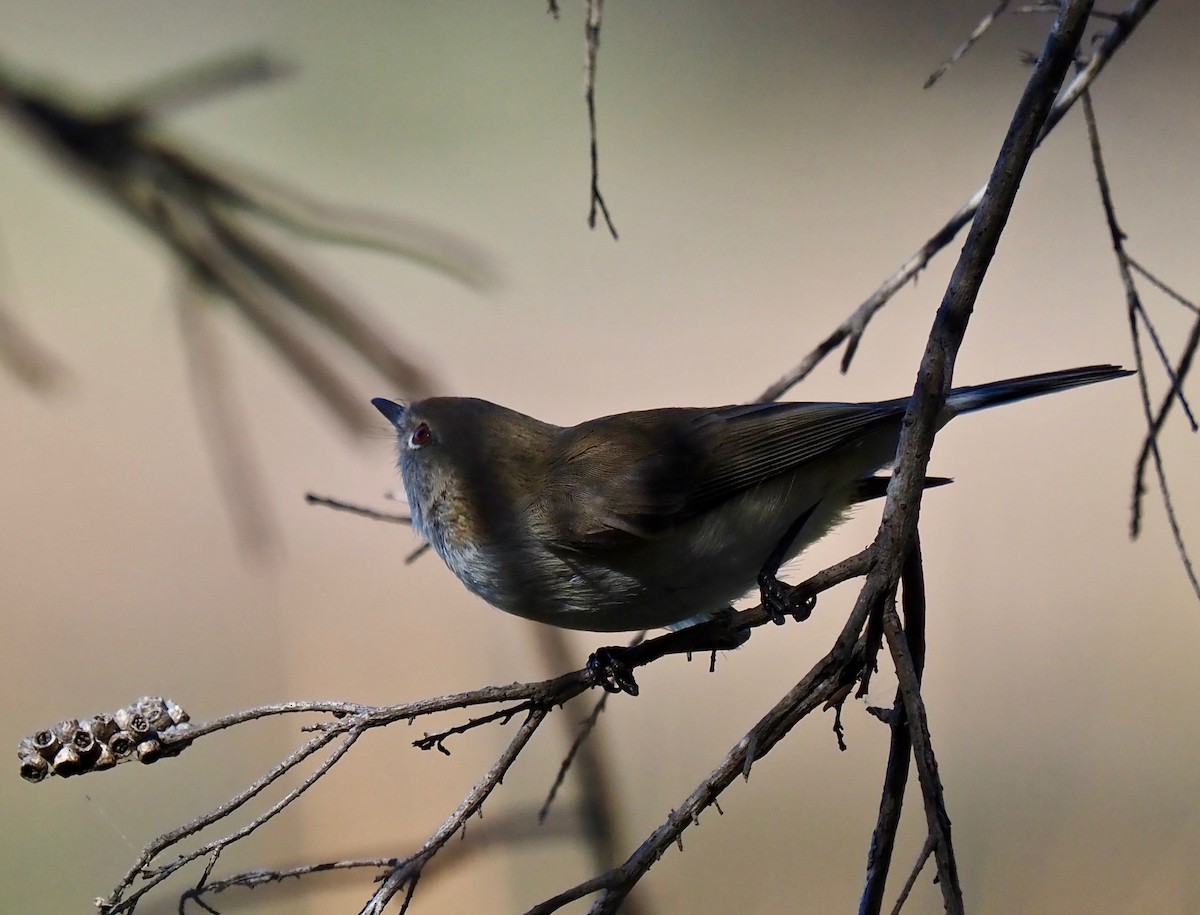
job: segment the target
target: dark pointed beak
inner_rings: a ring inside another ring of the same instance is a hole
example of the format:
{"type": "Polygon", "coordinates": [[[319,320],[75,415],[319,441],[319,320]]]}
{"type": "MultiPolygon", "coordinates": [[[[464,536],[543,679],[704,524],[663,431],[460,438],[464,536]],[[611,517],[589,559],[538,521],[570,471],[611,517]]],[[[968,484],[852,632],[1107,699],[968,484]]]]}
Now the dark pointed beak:
{"type": "Polygon", "coordinates": [[[393,425],[397,426],[402,422],[405,412],[405,406],[383,398],[374,398],[371,402],[393,425]]]}

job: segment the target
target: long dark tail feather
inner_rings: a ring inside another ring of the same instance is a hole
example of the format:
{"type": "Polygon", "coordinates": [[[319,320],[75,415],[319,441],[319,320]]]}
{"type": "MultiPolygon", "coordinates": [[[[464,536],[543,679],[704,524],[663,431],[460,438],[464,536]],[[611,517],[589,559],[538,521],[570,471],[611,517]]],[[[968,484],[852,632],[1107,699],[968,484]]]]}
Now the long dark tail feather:
{"type": "MultiPolygon", "coordinates": [[[[855,504],[884,497],[891,478],[887,476],[872,476],[857,481],[856,488],[852,501],[855,504]]],[[[926,477],[923,488],[928,489],[947,485],[953,482],[952,478],[936,477],[926,477]]]]}
{"type": "Polygon", "coordinates": [[[986,384],[953,389],[947,399],[947,408],[952,415],[983,409],[1024,399],[1135,374],[1133,371],[1110,365],[1097,365],[1025,376],[986,384]]]}

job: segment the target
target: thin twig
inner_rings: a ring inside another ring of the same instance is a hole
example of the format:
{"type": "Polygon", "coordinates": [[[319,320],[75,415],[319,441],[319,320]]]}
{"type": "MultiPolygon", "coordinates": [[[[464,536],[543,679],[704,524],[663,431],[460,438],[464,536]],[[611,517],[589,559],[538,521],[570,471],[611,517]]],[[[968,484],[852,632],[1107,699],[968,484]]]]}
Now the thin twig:
{"type": "Polygon", "coordinates": [[[96,906],[102,915],[113,915],[131,911],[141,897],[183,867],[198,859],[222,850],[248,836],[284,810],[333,767],[350,748],[362,732],[351,731],[340,735],[332,731],[315,737],[279,764],[265,777],[214,810],[160,837],[146,847],[135,866],[124,876],[112,894],[96,906]],[[338,735],[343,741],[295,788],[288,792],[265,812],[227,836],[205,843],[192,851],[180,854],[168,864],[153,869],[149,864],[163,851],[235,811],[305,759],[334,740],[338,735]],[[143,883],[127,896],[123,894],[140,877],[143,883]]]}
{"type": "Polygon", "coordinates": [[[435,831],[417,852],[392,867],[380,886],[363,907],[359,915],[381,915],[388,902],[409,882],[419,877],[423,868],[433,855],[479,811],[484,802],[501,782],[507,771],[549,713],[549,709],[535,709],[530,711],[517,733],[480,781],[474,786],[451,816],[435,831]]]}
{"type": "Polygon", "coordinates": [[[197,726],[188,732],[189,742],[245,722],[283,714],[326,712],[340,717],[317,728],[318,733],[256,781],[222,805],[159,837],[147,846],[101,907],[102,915],[130,912],[144,894],[188,863],[241,840],[284,809],[334,766],[361,734],[373,728],[434,713],[486,703],[538,698],[538,712],[560,705],[594,685],[586,670],[545,681],[489,688],[386,707],[374,707],[335,701],[289,702],[242,711],[197,726]],[[178,843],[232,814],[306,759],[340,737],[343,742],[299,785],[264,813],[230,835],[175,858],[165,866],[151,867],[155,859],[178,843]],[[146,881],[126,897],[125,894],[139,878],[146,881]]]}
{"type": "Polygon", "coordinates": [[[950,913],[961,913],[965,911],[951,836],[951,823],[947,812],[923,702],[920,693],[920,682],[894,604],[885,608],[884,617],[885,634],[896,666],[900,692],[903,698],[913,752],[923,797],[929,834],[934,841],[934,854],[938,870],[938,882],[942,892],[945,909],[950,913]]]}
{"type": "MultiPolygon", "coordinates": [[[[1186,575],[1196,597],[1200,600],[1200,584],[1183,536],[1171,495],[1158,442],[1158,436],[1172,402],[1181,397],[1180,386],[1189,371],[1196,346],[1195,341],[1200,340],[1200,320],[1196,323],[1177,370],[1173,371],[1167,361],[1172,385],[1157,416],[1152,413],[1138,318],[1150,329],[1150,324],[1140,297],[1125,247],[1125,236],[1118,223],[1110,185],[1104,164],[1094,111],[1089,94],[1084,93],[1083,103],[1095,173],[1102,203],[1125,294],[1127,315],[1138,376],[1140,400],[1148,431],[1136,466],[1131,513],[1131,535],[1137,537],[1140,527],[1147,451],[1153,461],[1156,477],[1171,533],[1186,575]]],[[[1166,359],[1159,347],[1160,357],[1166,359]]]]}
{"type": "MultiPolygon", "coordinates": [[[[501,846],[508,848],[517,843],[535,844],[565,841],[575,836],[575,828],[566,818],[556,819],[544,824],[538,822],[529,809],[525,808],[490,816],[485,823],[472,827],[471,841],[454,843],[446,846],[423,872],[423,877],[427,880],[436,873],[444,873],[451,867],[501,846]]],[[[293,879],[297,880],[316,875],[356,870],[382,870],[396,866],[402,859],[395,857],[371,857],[331,861],[317,862],[280,869],[254,869],[212,880],[206,880],[184,894],[182,901],[192,900],[199,902],[205,897],[237,889],[252,889],[293,879]]]]}
{"type": "Polygon", "coordinates": [[[928,836],[902,889],[891,911],[891,915],[899,915],[929,857],[934,852],[935,842],[934,837],[928,836]]]}
{"type": "Polygon", "coordinates": [[[594,229],[598,210],[602,215],[613,239],[617,240],[618,234],[599,187],[598,152],[598,141],[595,99],[595,84],[603,6],[603,0],[587,0],[586,7],[585,41],[586,45],[585,96],[589,126],[591,175],[588,223],[594,229]]]}
{"type": "Polygon", "coordinates": [[[927,79],[923,87],[929,89],[960,59],[966,54],[983,35],[1010,4],[1011,0],[999,0],[995,7],[985,15],[965,41],[958,46],[948,59],[939,65],[927,79]]]}
{"type": "Polygon", "coordinates": [[[954,846],[950,840],[950,820],[937,771],[937,760],[929,733],[929,723],[925,716],[925,705],[920,696],[920,685],[910,657],[899,618],[893,605],[883,610],[883,631],[891,648],[908,721],[908,734],[912,739],[913,757],[917,762],[917,776],[925,803],[925,820],[929,827],[930,838],[934,839],[934,858],[937,862],[937,879],[942,891],[942,902],[948,913],[963,913],[964,907],[957,863],[954,858],[954,846]]]}
{"type": "MultiPolygon", "coordinates": [[[[353,514],[373,520],[410,526],[412,522],[411,516],[380,512],[376,510],[329,497],[321,496],[310,492],[305,495],[305,503],[319,505],[353,514]]],[[[410,565],[431,549],[431,544],[427,541],[422,543],[405,556],[404,563],[410,565]]]]}
{"type": "Polygon", "coordinates": [[[1127,260],[1130,266],[1135,272],[1139,273],[1153,285],[1170,298],[1194,314],[1200,315],[1200,306],[1183,296],[1179,292],[1168,285],[1142,265],[1131,255],[1127,254],[1127,260]]]}
{"type": "Polygon", "coordinates": [[[294,68],[258,50],[236,52],[211,60],[185,66],[179,70],[153,80],[134,90],[122,93],[111,107],[114,112],[125,112],[127,117],[155,119],[179,113],[185,109],[255,85],[268,83],[292,75],[294,68]]]}
{"type": "Polygon", "coordinates": [[[310,492],[305,494],[305,501],[309,504],[319,505],[333,509],[350,513],[373,520],[411,526],[412,521],[410,516],[382,512],[366,507],[350,503],[330,497],[322,496],[310,492]]]}
{"type": "MultiPolygon", "coordinates": [[[[890,732],[890,744],[877,821],[868,852],[866,879],[859,907],[859,915],[877,915],[881,910],[901,815],[910,767],[912,743],[902,694],[898,686],[891,711],[887,720],[890,732]]],[[[901,575],[901,591],[904,614],[904,631],[918,683],[923,673],[925,654],[925,594],[919,538],[914,538],[901,575]]]]}

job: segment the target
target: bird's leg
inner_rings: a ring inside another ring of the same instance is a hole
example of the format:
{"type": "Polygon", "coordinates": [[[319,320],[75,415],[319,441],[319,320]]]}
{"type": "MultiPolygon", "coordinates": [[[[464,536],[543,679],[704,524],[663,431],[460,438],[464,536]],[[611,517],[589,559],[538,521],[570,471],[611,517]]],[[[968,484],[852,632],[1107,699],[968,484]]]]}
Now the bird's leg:
{"type": "Polygon", "coordinates": [[[738,626],[736,613],[732,607],[725,607],[707,619],[682,629],[672,631],[645,642],[635,642],[627,646],[610,646],[597,649],[588,659],[587,668],[596,683],[609,692],[637,695],[639,690],[633,672],[634,668],[668,654],[702,652],[714,652],[735,649],[750,638],[750,628],[738,626]]]}
{"type": "Polygon", "coordinates": [[[790,615],[798,622],[808,618],[815,604],[815,599],[809,598],[797,603],[790,594],[790,587],[778,578],[778,573],[787,556],[789,550],[817,507],[815,503],[796,519],[789,527],[764,564],[758,576],[761,602],[777,625],[783,625],[786,615],[790,615]]]}

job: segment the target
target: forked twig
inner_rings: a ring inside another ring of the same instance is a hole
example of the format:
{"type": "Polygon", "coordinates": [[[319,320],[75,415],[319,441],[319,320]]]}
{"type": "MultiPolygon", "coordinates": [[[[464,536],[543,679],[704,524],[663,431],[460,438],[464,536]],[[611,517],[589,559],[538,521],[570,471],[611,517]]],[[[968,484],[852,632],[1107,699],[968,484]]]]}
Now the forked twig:
{"type": "Polygon", "coordinates": [[[604,0],[586,0],[585,42],[586,46],[585,95],[589,126],[591,175],[588,223],[590,228],[595,228],[598,212],[602,215],[613,239],[617,240],[618,234],[599,187],[598,144],[595,97],[595,84],[604,0]]]}
{"type": "MultiPolygon", "coordinates": [[[[1173,366],[1160,344],[1141,299],[1134,276],[1134,268],[1125,248],[1125,234],[1120,228],[1104,163],[1094,111],[1089,94],[1084,93],[1083,103],[1095,173],[1102,203],[1125,294],[1130,335],[1138,375],[1140,399],[1147,430],[1135,471],[1131,516],[1131,535],[1136,537],[1140,531],[1147,455],[1151,458],[1171,533],[1185,573],[1196,597],[1200,600],[1200,584],[1186,545],[1171,495],[1158,440],[1172,403],[1178,401],[1190,419],[1191,414],[1181,389],[1182,381],[1189,373],[1200,336],[1200,316],[1195,322],[1178,365],[1173,366]],[[1151,335],[1158,354],[1168,373],[1170,387],[1157,414],[1152,411],[1140,330],[1143,325],[1151,335]]],[[[1171,290],[1172,297],[1196,309],[1171,290]]],[[[1156,280],[1160,287],[1167,288],[1156,280]]]]}
{"type": "MultiPolygon", "coordinates": [[[[866,879],[859,907],[859,915],[877,915],[881,910],[903,806],[912,755],[911,726],[901,689],[898,685],[892,708],[886,718],[890,733],[890,742],[877,822],[868,850],[866,879]]],[[[923,672],[925,657],[925,592],[919,538],[914,538],[901,577],[904,643],[901,649],[908,652],[918,685],[923,672]]]]}

